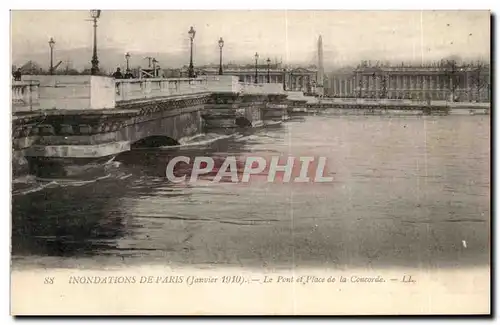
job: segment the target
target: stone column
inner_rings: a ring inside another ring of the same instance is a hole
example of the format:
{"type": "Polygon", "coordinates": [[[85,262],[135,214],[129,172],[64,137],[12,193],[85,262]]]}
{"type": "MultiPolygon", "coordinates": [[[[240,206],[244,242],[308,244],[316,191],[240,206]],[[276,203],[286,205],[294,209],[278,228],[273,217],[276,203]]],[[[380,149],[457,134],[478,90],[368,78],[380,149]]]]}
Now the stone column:
{"type": "Polygon", "coordinates": [[[437,75],[435,77],[435,87],[437,96],[436,96],[438,100],[440,100],[442,99],[441,92],[440,77],[441,76],[437,75]]]}
{"type": "Polygon", "coordinates": [[[431,94],[431,98],[432,100],[437,99],[436,90],[435,76],[431,75],[430,75],[429,79],[430,83],[429,86],[431,94]]]}
{"type": "Polygon", "coordinates": [[[362,93],[362,83],[363,83],[361,74],[357,73],[355,78],[356,88],[356,97],[361,97],[362,93]]]}
{"type": "Polygon", "coordinates": [[[370,86],[370,80],[369,76],[365,75],[364,77],[363,75],[364,81],[364,97],[368,97],[370,86]]]}
{"type": "Polygon", "coordinates": [[[420,83],[420,79],[418,75],[414,75],[413,78],[413,87],[414,91],[413,98],[415,99],[419,99],[420,88],[419,81],[420,83]]]}
{"type": "Polygon", "coordinates": [[[396,75],[392,75],[391,88],[391,98],[396,98],[397,94],[397,77],[396,75]]]}
{"type": "Polygon", "coordinates": [[[473,90],[471,89],[469,79],[469,72],[466,72],[465,75],[466,80],[465,80],[467,95],[467,101],[469,101],[470,102],[472,98],[471,99],[472,91],[476,92],[475,91],[475,89],[473,90]]]}
{"type": "Polygon", "coordinates": [[[394,98],[395,90],[395,86],[396,82],[395,77],[394,75],[389,75],[388,80],[390,92],[389,98],[394,98]]]}
{"type": "Polygon", "coordinates": [[[404,95],[405,97],[407,93],[409,88],[410,88],[409,83],[409,77],[408,75],[404,75],[404,95]]]}
{"type": "Polygon", "coordinates": [[[423,75],[422,78],[423,78],[422,83],[422,99],[427,99],[428,77],[427,75],[423,75]]]}
{"type": "Polygon", "coordinates": [[[416,88],[415,95],[416,99],[421,99],[421,80],[422,82],[421,77],[420,75],[416,75],[415,78],[415,90],[416,88]]]}
{"type": "Polygon", "coordinates": [[[401,88],[401,77],[398,75],[396,75],[396,98],[398,98],[400,94],[401,88]]]}

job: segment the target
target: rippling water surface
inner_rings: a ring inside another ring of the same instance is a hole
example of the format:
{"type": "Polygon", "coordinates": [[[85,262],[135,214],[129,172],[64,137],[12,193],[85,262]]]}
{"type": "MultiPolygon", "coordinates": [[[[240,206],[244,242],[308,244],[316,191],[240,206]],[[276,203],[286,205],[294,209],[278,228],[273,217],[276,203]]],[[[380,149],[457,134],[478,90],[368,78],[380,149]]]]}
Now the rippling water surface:
{"type": "Polygon", "coordinates": [[[29,175],[13,180],[12,217],[12,251],[15,264],[22,265],[92,267],[129,264],[202,265],[286,268],[291,267],[465,267],[489,264],[490,190],[490,116],[409,117],[339,116],[308,116],[304,120],[287,122],[280,126],[239,132],[229,137],[210,135],[189,145],[173,148],[138,150],[122,154],[102,168],[102,174],[81,179],[36,179],[29,175]],[[255,155],[267,157],[281,155],[327,157],[327,170],[334,179],[332,183],[310,184],[251,182],[246,185],[225,182],[214,184],[206,180],[190,184],[170,184],[164,176],[167,160],[176,155],[223,157],[229,155],[240,157],[255,155]]]}

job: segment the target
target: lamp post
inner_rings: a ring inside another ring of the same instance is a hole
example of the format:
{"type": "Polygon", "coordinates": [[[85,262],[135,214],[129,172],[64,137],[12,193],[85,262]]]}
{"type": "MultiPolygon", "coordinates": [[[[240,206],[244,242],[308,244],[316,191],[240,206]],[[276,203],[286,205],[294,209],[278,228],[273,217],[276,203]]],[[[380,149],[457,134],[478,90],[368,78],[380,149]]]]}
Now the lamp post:
{"type": "Polygon", "coordinates": [[[269,57],[266,62],[267,62],[267,83],[270,83],[270,63],[271,61],[269,57]]]}
{"type": "Polygon", "coordinates": [[[188,70],[188,77],[190,78],[194,78],[193,56],[193,42],[195,35],[196,32],[192,26],[191,26],[189,31],[188,32],[190,39],[190,62],[188,70]]]}
{"type": "Polygon", "coordinates": [[[284,68],[283,71],[283,89],[284,91],[288,90],[286,88],[286,68],[284,68]]]}
{"type": "Polygon", "coordinates": [[[128,52],[125,54],[126,62],[126,74],[129,74],[130,73],[129,64],[130,54],[128,52]]]}
{"type": "Polygon", "coordinates": [[[255,54],[255,78],[254,83],[258,84],[258,68],[257,63],[258,65],[258,60],[259,56],[257,52],[255,54]]]}
{"type": "Polygon", "coordinates": [[[158,61],[154,58],[152,59],[153,67],[153,76],[156,77],[157,77],[157,68],[156,63],[158,63],[158,61]]]}
{"type": "Polygon", "coordinates": [[[53,62],[53,51],[55,44],[55,42],[53,38],[50,38],[49,42],[48,42],[50,49],[50,66],[49,71],[50,75],[53,75],[54,71],[53,62]]]}
{"type": "Polygon", "coordinates": [[[97,29],[97,20],[100,16],[101,10],[91,10],[90,13],[92,19],[94,23],[93,25],[94,31],[93,50],[93,54],[91,62],[92,66],[91,69],[91,73],[92,75],[96,75],[99,71],[99,67],[98,65],[99,63],[97,55],[97,35],[96,37],[97,29]]]}
{"type": "Polygon", "coordinates": [[[221,36],[218,42],[218,43],[220,50],[220,60],[219,71],[219,75],[223,75],[222,60],[222,49],[224,45],[224,42],[222,37],[221,36]]]}

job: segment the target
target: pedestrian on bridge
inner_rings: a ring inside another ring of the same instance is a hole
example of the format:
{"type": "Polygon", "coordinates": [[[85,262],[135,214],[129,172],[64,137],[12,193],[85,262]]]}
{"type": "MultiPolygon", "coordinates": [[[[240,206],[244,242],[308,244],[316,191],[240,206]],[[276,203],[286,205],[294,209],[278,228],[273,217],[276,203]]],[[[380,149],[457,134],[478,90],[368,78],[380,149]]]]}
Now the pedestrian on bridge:
{"type": "Polygon", "coordinates": [[[116,79],[123,79],[123,76],[121,72],[120,68],[116,68],[118,69],[114,72],[112,76],[116,79]]]}
{"type": "Polygon", "coordinates": [[[14,80],[17,81],[21,81],[22,74],[21,69],[22,68],[18,68],[13,74],[14,80]]]}
{"type": "Polygon", "coordinates": [[[124,78],[127,79],[133,79],[134,77],[134,75],[129,71],[128,70],[125,74],[124,78]]]}

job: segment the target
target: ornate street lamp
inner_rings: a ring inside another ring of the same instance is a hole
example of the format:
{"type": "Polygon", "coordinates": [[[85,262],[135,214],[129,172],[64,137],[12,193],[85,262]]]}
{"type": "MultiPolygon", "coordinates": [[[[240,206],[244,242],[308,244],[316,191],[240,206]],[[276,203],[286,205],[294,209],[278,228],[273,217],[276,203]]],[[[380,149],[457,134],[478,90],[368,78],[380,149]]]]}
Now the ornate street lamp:
{"type": "Polygon", "coordinates": [[[129,64],[130,54],[128,52],[125,54],[126,62],[126,74],[129,74],[130,73],[129,64]]]}
{"type": "Polygon", "coordinates": [[[48,42],[50,49],[50,67],[49,71],[50,75],[53,75],[54,71],[53,62],[53,51],[55,44],[55,42],[53,38],[50,38],[49,42],[48,42]]]}
{"type": "Polygon", "coordinates": [[[218,42],[218,43],[220,50],[220,60],[219,71],[219,75],[223,75],[222,60],[222,49],[224,45],[224,42],[222,37],[221,36],[218,42]]]}
{"type": "Polygon", "coordinates": [[[258,68],[257,63],[258,65],[258,60],[259,56],[257,52],[255,54],[255,78],[254,83],[258,84],[258,68]]]}
{"type": "Polygon", "coordinates": [[[193,57],[193,42],[195,35],[196,32],[192,26],[191,26],[189,31],[188,32],[190,39],[190,62],[188,70],[188,77],[190,78],[194,78],[194,74],[193,57]]]}
{"type": "Polygon", "coordinates": [[[286,88],[286,68],[284,68],[283,71],[283,89],[284,91],[288,90],[286,88]]]}
{"type": "Polygon", "coordinates": [[[270,63],[271,61],[269,57],[266,62],[267,62],[267,83],[270,83],[270,63]]]}
{"type": "Polygon", "coordinates": [[[156,63],[158,63],[158,61],[154,58],[152,59],[153,67],[153,76],[156,77],[157,77],[157,67],[156,63]]]}
{"type": "Polygon", "coordinates": [[[90,13],[92,19],[94,23],[93,25],[94,29],[93,51],[93,54],[91,62],[92,66],[91,69],[91,73],[92,75],[96,75],[99,71],[99,63],[97,55],[97,35],[96,37],[97,29],[97,20],[100,16],[101,12],[101,10],[91,10],[90,13]]]}

